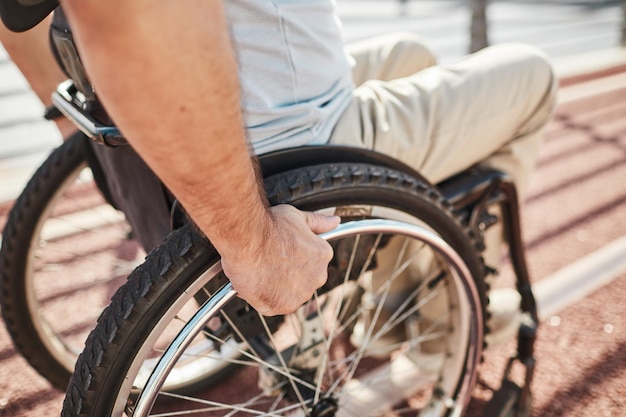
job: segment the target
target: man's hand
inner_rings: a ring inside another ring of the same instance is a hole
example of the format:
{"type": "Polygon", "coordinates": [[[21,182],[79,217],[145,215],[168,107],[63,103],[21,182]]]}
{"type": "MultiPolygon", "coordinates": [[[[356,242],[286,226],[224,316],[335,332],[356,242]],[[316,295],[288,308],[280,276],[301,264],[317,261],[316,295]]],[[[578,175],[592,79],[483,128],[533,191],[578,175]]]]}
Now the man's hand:
{"type": "Polygon", "coordinates": [[[267,238],[259,248],[242,248],[239,254],[222,259],[222,267],[237,293],[260,313],[266,315],[288,314],[294,311],[310,298],[314,292],[327,281],[327,267],[333,255],[331,246],[317,235],[334,229],[340,222],[339,217],[328,217],[313,213],[300,211],[291,206],[282,205],[271,208],[271,217],[273,224],[269,226],[267,238]]]}

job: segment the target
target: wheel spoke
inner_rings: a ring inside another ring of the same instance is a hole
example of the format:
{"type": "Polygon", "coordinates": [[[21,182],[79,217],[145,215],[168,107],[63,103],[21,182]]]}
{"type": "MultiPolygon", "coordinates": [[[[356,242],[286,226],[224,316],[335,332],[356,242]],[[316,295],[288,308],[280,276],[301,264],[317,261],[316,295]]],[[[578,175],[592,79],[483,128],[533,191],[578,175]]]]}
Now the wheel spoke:
{"type": "MultiPolygon", "coordinates": [[[[358,350],[357,358],[353,362],[341,378],[337,379],[328,392],[334,392],[339,384],[342,380],[346,381],[351,380],[359,364],[366,352],[366,348],[372,339],[372,334],[377,323],[385,301],[386,300],[391,289],[392,284],[408,267],[412,263],[413,259],[408,259],[400,265],[396,265],[400,262],[397,260],[392,274],[378,292],[382,291],[382,294],[377,294],[381,297],[378,303],[365,335],[362,343],[358,350]]],[[[401,259],[399,255],[397,259],[401,259]]]]}
{"type": "MultiPolygon", "coordinates": [[[[264,317],[260,313],[258,318],[260,318],[266,333],[272,345],[274,346],[277,356],[284,371],[283,375],[287,376],[289,382],[301,405],[304,412],[306,413],[305,401],[301,393],[299,388],[296,384],[292,375],[280,350],[279,346],[274,338],[264,317]]],[[[307,383],[310,387],[312,386],[307,383]]]]}

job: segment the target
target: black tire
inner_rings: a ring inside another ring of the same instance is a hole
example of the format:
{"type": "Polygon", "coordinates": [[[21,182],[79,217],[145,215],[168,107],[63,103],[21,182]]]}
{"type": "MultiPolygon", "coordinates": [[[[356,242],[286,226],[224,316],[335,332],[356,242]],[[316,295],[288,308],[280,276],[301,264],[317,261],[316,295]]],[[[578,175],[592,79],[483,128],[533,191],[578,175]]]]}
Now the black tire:
{"type": "MultiPolygon", "coordinates": [[[[79,353],[89,332],[93,327],[99,314],[109,301],[110,297],[132,269],[127,267],[108,276],[104,268],[121,266],[112,262],[97,265],[101,270],[99,275],[85,262],[90,258],[92,262],[123,246],[134,246],[128,237],[130,230],[122,215],[110,207],[93,181],[91,171],[87,166],[87,139],[81,135],[74,135],[55,150],[34,174],[12,208],[5,226],[0,254],[0,300],[5,323],[17,349],[35,369],[57,389],[65,390],[79,353]],[[113,229],[116,234],[115,238],[106,239],[98,247],[102,232],[109,234],[113,229]],[[78,239],[81,234],[81,245],[72,245],[71,239],[78,239]],[[89,211],[97,226],[83,215],[89,211]],[[94,284],[94,273],[99,282],[94,284]]],[[[142,253],[134,257],[133,268],[144,258],[142,253]]]]}
{"type": "MultiPolygon", "coordinates": [[[[183,227],[170,235],[162,246],[151,253],[143,264],[130,275],[128,283],[119,290],[98,321],[97,327],[90,335],[67,390],[62,415],[66,417],[119,415],[126,411],[137,393],[131,385],[138,372],[138,361],[143,362],[166,327],[165,320],[178,316],[178,309],[198,291],[205,291],[211,294],[226,280],[219,268],[219,257],[213,248],[188,227],[183,227]]],[[[352,219],[388,217],[407,222],[424,224],[451,247],[468,268],[477,308],[468,320],[476,320],[480,328],[471,341],[467,340],[467,351],[460,349],[456,359],[472,365],[450,388],[457,396],[462,389],[469,390],[475,381],[476,366],[481,350],[486,300],[483,266],[473,242],[451,213],[448,205],[432,187],[394,170],[365,164],[331,164],[304,168],[276,175],[266,181],[266,188],[271,204],[289,203],[305,210],[323,210],[331,207],[345,218],[352,219]]],[[[257,347],[259,336],[255,333],[260,325],[253,320],[262,320],[266,329],[276,330],[285,318],[264,319],[252,313],[238,298],[223,307],[223,319],[216,328],[203,330],[213,338],[225,328],[230,341],[246,339],[261,352],[264,345],[257,347]],[[235,327],[245,330],[234,331],[235,327]]],[[[330,294],[335,285],[345,284],[340,277],[358,278],[347,272],[339,256],[341,241],[335,245],[335,258],[329,270],[329,283],[318,292],[322,296],[330,294]]],[[[447,275],[440,274],[421,285],[430,289],[442,287],[449,291],[447,275]]],[[[447,407],[466,406],[439,398],[442,416],[452,413],[447,407]]],[[[241,382],[234,375],[230,382],[237,391],[241,382]]],[[[451,347],[447,345],[444,357],[446,362],[451,347]]],[[[364,272],[371,261],[362,260],[364,272]]],[[[443,330],[452,333],[449,323],[443,330]]],[[[457,308],[450,300],[449,310],[457,308]]],[[[320,405],[332,407],[332,402],[320,405]]],[[[355,239],[351,242],[368,242],[355,239]]]]}
{"type": "MultiPolygon", "coordinates": [[[[132,231],[123,214],[111,206],[111,196],[102,193],[105,174],[90,168],[94,161],[89,141],[83,134],[75,134],[53,152],[35,173],[17,200],[8,217],[0,250],[0,301],[7,328],[17,349],[35,370],[61,391],[65,390],[86,338],[117,288],[125,282],[127,275],[145,259],[145,252],[133,236],[132,231]]],[[[215,380],[220,379],[217,371],[215,380]]]]}

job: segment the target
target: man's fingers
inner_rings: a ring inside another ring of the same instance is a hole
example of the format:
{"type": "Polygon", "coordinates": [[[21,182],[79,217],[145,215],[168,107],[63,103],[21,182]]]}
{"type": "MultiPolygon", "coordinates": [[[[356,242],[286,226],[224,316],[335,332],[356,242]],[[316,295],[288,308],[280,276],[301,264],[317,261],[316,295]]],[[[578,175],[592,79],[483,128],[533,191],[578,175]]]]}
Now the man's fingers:
{"type": "Polygon", "coordinates": [[[316,234],[324,233],[332,230],[338,226],[341,221],[340,216],[328,216],[313,212],[302,211],[290,205],[280,205],[271,207],[272,212],[276,215],[285,215],[288,217],[296,216],[300,219],[304,219],[304,220],[311,231],[316,234]]]}
{"type": "Polygon", "coordinates": [[[240,296],[247,301],[263,315],[274,315],[291,313],[309,299],[315,290],[323,286],[327,279],[327,267],[333,256],[333,250],[330,244],[323,239],[319,235],[335,228],[340,222],[340,218],[335,216],[326,216],[314,213],[301,211],[290,205],[279,205],[271,208],[274,224],[267,242],[262,248],[261,256],[256,252],[250,261],[240,259],[234,269],[223,259],[223,267],[240,296]]]}
{"type": "Polygon", "coordinates": [[[304,212],[307,224],[314,233],[319,234],[327,232],[332,230],[336,228],[341,221],[340,217],[336,216],[327,216],[312,212],[304,212]]]}

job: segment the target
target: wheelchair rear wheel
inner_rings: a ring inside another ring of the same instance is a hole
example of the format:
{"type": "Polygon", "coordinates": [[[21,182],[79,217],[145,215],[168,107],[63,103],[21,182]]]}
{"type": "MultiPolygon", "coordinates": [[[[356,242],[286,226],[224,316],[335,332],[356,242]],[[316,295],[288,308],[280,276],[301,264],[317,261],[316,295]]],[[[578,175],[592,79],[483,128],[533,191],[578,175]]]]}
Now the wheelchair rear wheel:
{"type": "Polygon", "coordinates": [[[335,164],[310,167],[279,174],[265,181],[271,203],[288,203],[307,210],[337,213],[352,221],[328,236],[335,250],[327,283],[295,313],[278,317],[263,317],[234,295],[220,267],[219,258],[214,249],[187,226],[176,231],[134,271],[99,320],[77,365],[64,402],[63,416],[150,415],[157,412],[206,415],[380,415],[388,413],[435,416],[460,415],[469,400],[482,350],[486,301],[483,266],[474,244],[433,188],[392,169],[360,164],[335,164]],[[202,383],[207,371],[216,360],[234,364],[230,377],[207,389],[202,383]],[[198,308],[197,293],[204,293],[207,301],[198,308]],[[239,359],[225,360],[229,351],[238,352],[239,359]]]}
{"type": "MultiPolygon", "coordinates": [[[[132,270],[144,260],[145,252],[133,237],[131,228],[122,212],[115,209],[104,198],[94,180],[94,175],[88,165],[88,138],[75,134],[54,151],[35,173],[12,208],[3,233],[0,254],[0,301],[4,320],[16,347],[33,368],[59,390],[65,390],[79,354],[82,350],[87,336],[96,323],[98,317],[118,287],[122,285],[132,270]]],[[[214,373],[217,379],[221,366],[214,373]]]]}
{"type": "Polygon", "coordinates": [[[122,215],[105,202],[94,183],[91,171],[87,165],[84,138],[75,136],[56,149],[35,173],[13,207],[5,227],[0,255],[0,284],[2,291],[2,313],[8,329],[18,350],[38,372],[60,390],[65,388],[88,333],[115,290],[145,255],[128,236],[130,228],[122,215]]]}

